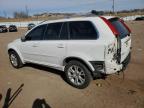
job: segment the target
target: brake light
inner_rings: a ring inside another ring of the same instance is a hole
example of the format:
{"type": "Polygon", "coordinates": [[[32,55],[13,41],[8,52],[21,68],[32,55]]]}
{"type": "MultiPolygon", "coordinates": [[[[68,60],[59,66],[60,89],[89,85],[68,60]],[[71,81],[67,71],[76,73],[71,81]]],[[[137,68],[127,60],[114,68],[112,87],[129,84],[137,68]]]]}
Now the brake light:
{"type": "Polygon", "coordinates": [[[111,22],[106,19],[107,18],[101,17],[100,17],[109,27],[115,36],[119,36],[119,33],[116,29],[111,23],[111,22]]]}
{"type": "Polygon", "coordinates": [[[119,19],[119,20],[125,27],[129,32],[130,34],[131,32],[130,28],[126,25],[122,19],[119,19]]]}

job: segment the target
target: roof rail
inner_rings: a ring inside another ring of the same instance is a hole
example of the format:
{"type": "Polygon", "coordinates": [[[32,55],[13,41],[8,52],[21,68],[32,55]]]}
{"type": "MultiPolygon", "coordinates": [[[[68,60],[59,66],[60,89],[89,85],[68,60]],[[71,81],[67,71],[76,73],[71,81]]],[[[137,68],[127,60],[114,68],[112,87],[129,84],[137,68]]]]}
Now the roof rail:
{"type": "Polygon", "coordinates": [[[44,20],[39,23],[40,24],[41,24],[49,20],[44,20]]]}

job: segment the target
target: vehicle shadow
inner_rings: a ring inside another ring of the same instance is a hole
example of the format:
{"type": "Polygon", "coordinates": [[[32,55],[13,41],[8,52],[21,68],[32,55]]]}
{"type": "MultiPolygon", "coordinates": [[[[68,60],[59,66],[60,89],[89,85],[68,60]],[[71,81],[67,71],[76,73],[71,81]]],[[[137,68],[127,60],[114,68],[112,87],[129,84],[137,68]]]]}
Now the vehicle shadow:
{"type": "MultiPolygon", "coordinates": [[[[59,75],[60,75],[63,80],[68,83],[66,79],[65,74],[63,71],[58,70],[48,67],[40,65],[29,63],[28,63],[24,65],[26,66],[24,67],[30,67],[41,70],[45,71],[59,75]]],[[[101,79],[104,80],[108,77],[104,74],[101,74],[100,77],[94,77],[93,80],[101,79]]]]}
{"type": "Polygon", "coordinates": [[[19,94],[22,90],[22,88],[24,85],[25,84],[21,84],[19,88],[12,94],[11,93],[12,89],[10,88],[8,89],[6,95],[3,107],[1,108],[9,108],[9,107],[19,94]]]}
{"type": "Polygon", "coordinates": [[[33,103],[32,108],[52,108],[46,103],[45,99],[38,99],[40,98],[36,99],[33,103]]]}
{"type": "Polygon", "coordinates": [[[65,74],[64,72],[59,70],[53,69],[49,67],[39,65],[35,64],[28,63],[24,65],[26,66],[24,67],[31,67],[36,69],[45,71],[56,74],[57,75],[61,76],[61,78],[65,81],[66,81],[65,74]]]}

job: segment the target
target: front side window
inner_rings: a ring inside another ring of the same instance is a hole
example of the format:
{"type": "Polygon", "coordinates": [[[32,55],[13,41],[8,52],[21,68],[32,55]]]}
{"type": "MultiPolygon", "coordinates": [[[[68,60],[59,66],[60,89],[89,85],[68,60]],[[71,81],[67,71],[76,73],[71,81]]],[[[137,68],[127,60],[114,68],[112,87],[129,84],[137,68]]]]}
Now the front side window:
{"type": "Polygon", "coordinates": [[[58,40],[59,38],[60,33],[61,29],[63,23],[51,23],[50,25],[49,23],[47,29],[45,33],[44,40],[58,40]]]}
{"type": "Polygon", "coordinates": [[[70,35],[70,39],[80,40],[78,39],[82,40],[80,39],[84,40],[82,39],[86,40],[85,39],[91,40],[92,38],[92,40],[97,38],[97,34],[95,29],[92,23],[88,21],[76,21],[72,22],[69,22],[69,27],[70,35]]]}
{"type": "Polygon", "coordinates": [[[29,33],[28,34],[26,37],[26,40],[42,40],[45,30],[47,25],[41,25],[35,28],[29,33]]]}

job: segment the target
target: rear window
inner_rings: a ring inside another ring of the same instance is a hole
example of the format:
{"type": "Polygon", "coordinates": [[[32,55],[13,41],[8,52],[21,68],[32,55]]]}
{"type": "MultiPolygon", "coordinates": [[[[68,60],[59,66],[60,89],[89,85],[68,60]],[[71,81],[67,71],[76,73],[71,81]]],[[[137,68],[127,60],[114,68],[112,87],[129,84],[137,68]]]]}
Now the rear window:
{"type": "Polygon", "coordinates": [[[117,30],[119,32],[121,40],[122,39],[126,37],[126,36],[130,34],[126,27],[120,22],[118,18],[114,18],[109,20],[112,24],[117,30]]]}

